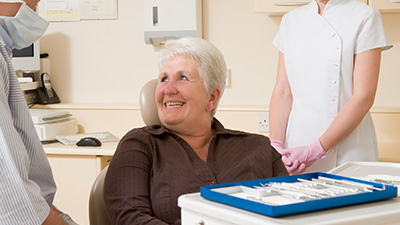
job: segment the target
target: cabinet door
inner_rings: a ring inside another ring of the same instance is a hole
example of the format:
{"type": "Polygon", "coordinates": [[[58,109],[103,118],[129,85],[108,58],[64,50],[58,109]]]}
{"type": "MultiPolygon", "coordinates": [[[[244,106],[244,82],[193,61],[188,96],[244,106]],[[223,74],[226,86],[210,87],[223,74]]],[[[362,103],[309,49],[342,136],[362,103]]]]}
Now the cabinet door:
{"type": "Polygon", "coordinates": [[[98,173],[98,162],[95,156],[82,156],[60,155],[47,155],[50,163],[57,186],[57,190],[53,205],[54,204],[58,208],[71,216],[76,223],[81,224],[89,224],[88,211],[88,207],[90,191],[94,181],[98,173]]]}
{"type": "MultiPolygon", "coordinates": [[[[282,15],[286,13],[295,8],[308,4],[312,0],[255,0],[255,12],[258,13],[265,13],[272,16],[277,15],[282,15]]],[[[367,3],[367,0],[357,0],[360,2],[367,3]]],[[[376,1],[380,1],[382,0],[378,0],[376,1]]]]}
{"type": "Polygon", "coordinates": [[[400,0],[369,0],[369,5],[381,11],[382,12],[400,12],[400,0]]]}
{"type": "Polygon", "coordinates": [[[293,9],[307,4],[312,1],[308,0],[286,0],[288,1],[282,0],[256,0],[255,3],[255,12],[258,13],[266,13],[269,15],[282,15],[287,12],[293,9]]]}

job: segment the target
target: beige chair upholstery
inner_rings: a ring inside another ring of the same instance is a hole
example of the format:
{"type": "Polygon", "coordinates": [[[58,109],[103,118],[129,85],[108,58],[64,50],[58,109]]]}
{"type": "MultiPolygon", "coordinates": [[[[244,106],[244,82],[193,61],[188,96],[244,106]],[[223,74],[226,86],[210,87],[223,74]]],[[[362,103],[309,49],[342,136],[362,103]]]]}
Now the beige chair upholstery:
{"type": "Polygon", "coordinates": [[[109,225],[111,224],[109,218],[105,205],[103,195],[103,187],[105,176],[107,172],[108,168],[108,166],[107,165],[100,173],[94,182],[94,183],[91,190],[89,201],[89,217],[90,225],[109,225]]]}
{"type": "Polygon", "coordinates": [[[143,120],[146,125],[156,125],[161,124],[158,114],[158,112],[155,97],[155,91],[158,83],[158,79],[153,79],[146,83],[142,88],[140,94],[140,103],[141,115],[143,120]]]}
{"type": "MultiPolygon", "coordinates": [[[[101,172],[95,180],[91,190],[89,201],[89,215],[90,225],[111,225],[109,218],[105,205],[103,194],[103,188],[105,176],[107,172],[108,166],[101,171],[101,172]]],[[[142,118],[146,125],[154,125],[161,124],[159,119],[158,114],[155,98],[155,92],[158,81],[155,79],[146,83],[142,88],[140,94],[140,106],[142,118]]]]}

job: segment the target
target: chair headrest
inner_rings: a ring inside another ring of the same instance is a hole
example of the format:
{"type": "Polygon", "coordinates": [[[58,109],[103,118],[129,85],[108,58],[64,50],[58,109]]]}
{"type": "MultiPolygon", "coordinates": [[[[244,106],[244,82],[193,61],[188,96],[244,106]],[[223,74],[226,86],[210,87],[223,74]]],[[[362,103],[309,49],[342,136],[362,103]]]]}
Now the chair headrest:
{"type": "Polygon", "coordinates": [[[140,92],[140,105],[141,115],[143,120],[146,125],[160,125],[161,123],[160,119],[159,118],[158,111],[155,98],[155,93],[158,82],[157,78],[152,80],[148,81],[142,88],[140,92]]]}

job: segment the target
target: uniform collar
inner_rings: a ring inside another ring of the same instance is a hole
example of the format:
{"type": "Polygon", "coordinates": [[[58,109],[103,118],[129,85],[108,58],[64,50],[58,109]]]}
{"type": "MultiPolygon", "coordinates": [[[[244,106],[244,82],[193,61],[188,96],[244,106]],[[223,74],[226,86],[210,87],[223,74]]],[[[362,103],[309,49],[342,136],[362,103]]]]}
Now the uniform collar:
{"type": "MultiPolygon", "coordinates": [[[[338,5],[339,5],[345,2],[350,1],[348,0],[329,0],[324,10],[324,14],[328,11],[337,6],[338,5]]],[[[318,14],[318,10],[319,10],[317,2],[317,0],[313,0],[311,3],[311,5],[313,9],[314,12],[318,14]]]]}

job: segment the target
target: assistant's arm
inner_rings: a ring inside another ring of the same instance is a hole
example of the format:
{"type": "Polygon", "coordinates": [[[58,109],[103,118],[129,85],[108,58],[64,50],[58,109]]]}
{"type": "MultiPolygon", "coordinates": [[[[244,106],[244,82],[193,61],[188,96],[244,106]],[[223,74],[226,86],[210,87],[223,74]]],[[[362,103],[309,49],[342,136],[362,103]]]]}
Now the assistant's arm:
{"type": "Polygon", "coordinates": [[[327,151],[337,144],[351,133],[361,122],[372,106],[374,102],[378,81],[380,67],[381,53],[381,47],[363,52],[359,54],[355,55],[354,61],[353,80],[353,96],[340,111],[336,117],[328,128],[319,139],[323,148],[327,151]]]}
{"type": "Polygon", "coordinates": [[[284,54],[281,52],[279,52],[279,59],[278,63],[277,76],[275,86],[272,95],[270,103],[269,122],[270,120],[270,139],[279,141],[283,143],[285,138],[286,128],[292,104],[292,95],[291,90],[287,76],[286,71],[284,59],[284,54]]]}

